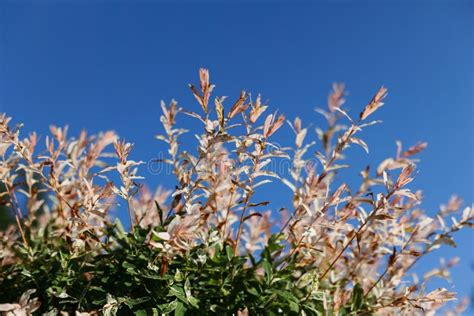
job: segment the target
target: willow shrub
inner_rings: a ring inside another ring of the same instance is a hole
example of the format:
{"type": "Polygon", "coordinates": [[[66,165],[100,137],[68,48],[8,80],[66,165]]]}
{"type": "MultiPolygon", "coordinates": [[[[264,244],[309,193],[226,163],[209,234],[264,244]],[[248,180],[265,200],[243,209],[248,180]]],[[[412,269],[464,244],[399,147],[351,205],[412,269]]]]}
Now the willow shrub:
{"type": "MultiPolygon", "coordinates": [[[[0,117],[0,161],[2,218],[9,219],[0,233],[0,311],[7,315],[33,313],[90,315],[94,314],[257,315],[304,315],[421,314],[435,311],[457,296],[444,288],[432,289],[429,284],[433,277],[449,278],[449,270],[458,260],[453,259],[420,277],[411,278],[413,268],[420,259],[442,246],[456,246],[451,234],[474,223],[472,208],[461,209],[462,201],[455,196],[431,218],[420,207],[421,193],[407,188],[415,172],[416,155],[427,146],[423,142],[404,150],[399,143],[396,155],[362,171],[359,185],[351,188],[344,180],[340,169],[347,168],[343,154],[350,145],[359,146],[368,152],[368,145],[359,137],[364,130],[380,122],[370,120],[383,103],[387,90],[382,87],[354,120],[346,113],[344,85],[335,84],[329,96],[327,109],[318,111],[327,120],[314,133],[298,117],[291,122],[276,113],[268,114],[269,107],[260,96],[253,98],[243,90],[233,103],[222,97],[211,97],[214,88],[205,69],[200,69],[199,87],[189,86],[197,102],[192,109],[179,108],[176,101],[161,104],[163,133],[155,137],[168,147],[166,157],[158,162],[166,165],[175,177],[170,191],[160,188],[153,192],[146,188],[138,170],[142,162],[128,159],[133,146],[109,131],[95,136],[83,132],[76,138],[67,137],[67,128],[52,127],[44,145],[38,146],[38,135],[20,136],[20,126],[13,126],[6,114],[0,117]],[[271,182],[280,182],[288,188],[288,208],[260,198],[261,186],[272,186],[271,182]],[[197,149],[188,148],[189,142],[181,142],[180,137],[188,131],[179,127],[176,120],[185,115],[197,120],[203,129],[195,132],[197,149]],[[274,133],[294,133],[294,146],[282,147],[274,143],[274,133]],[[109,215],[113,209],[128,213],[132,229],[124,229],[117,217],[109,215]]],[[[462,312],[465,304],[461,301],[451,313],[462,312]]]]}

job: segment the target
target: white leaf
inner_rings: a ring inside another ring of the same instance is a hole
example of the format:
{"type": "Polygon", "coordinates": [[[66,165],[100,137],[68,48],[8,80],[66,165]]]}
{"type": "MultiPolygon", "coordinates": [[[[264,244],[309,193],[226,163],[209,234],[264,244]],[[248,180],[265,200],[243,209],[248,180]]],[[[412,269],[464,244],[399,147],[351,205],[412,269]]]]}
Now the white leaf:
{"type": "Polygon", "coordinates": [[[167,241],[171,239],[171,235],[170,237],[169,233],[165,232],[157,232],[153,231],[153,234],[158,238],[162,240],[163,240],[167,241]]]}

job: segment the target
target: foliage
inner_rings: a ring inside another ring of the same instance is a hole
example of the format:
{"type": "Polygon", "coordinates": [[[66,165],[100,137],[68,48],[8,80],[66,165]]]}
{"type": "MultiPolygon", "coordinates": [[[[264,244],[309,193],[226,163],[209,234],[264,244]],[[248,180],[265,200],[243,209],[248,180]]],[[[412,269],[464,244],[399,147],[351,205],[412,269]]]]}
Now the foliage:
{"type": "MultiPolygon", "coordinates": [[[[38,137],[34,132],[22,140],[19,126],[11,126],[9,117],[0,116],[0,160],[2,223],[0,253],[0,311],[6,315],[36,313],[54,314],[155,315],[167,314],[182,315],[212,314],[221,315],[316,315],[419,314],[435,311],[456,296],[442,287],[431,291],[426,289],[433,277],[449,278],[449,270],[458,260],[452,260],[418,278],[410,279],[408,275],[419,260],[443,245],[456,246],[451,234],[465,227],[472,227],[474,215],[471,207],[461,209],[462,201],[454,196],[432,219],[420,208],[421,192],[408,189],[415,171],[416,155],[427,146],[422,142],[404,151],[399,143],[396,156],[382,161],[375,170],[363,169],[361,185],[352,188],[342,180],[340,170],[349,166],[341,163],[347,148],[355,144],[368,152],[368,146],[359,136],[366,128],[380,122],[367,120],[383,103],[387,90],[382,86],[355,121],[345,112],[344,86],[336,83],[328,98],[328,110],[318,110],[326,119],[326,129],[316,128],[317,141],[306,141],[309,130],[298,118],[288,123],[295,135],[293,147],[278,147],[271,139],[285,124],[285,117],[274,112],[259,120],[268,108],[259,95],[254,99],[244,90],[230,108],[224,106],[226,97],[215,97],[213,107],[210,102],[214,86],[210,83],[208,70],[200,69],[200,87],[189,86],[203,113],[181,109],[174,100],[168,105],[161,103],[164,134],[155,137],[168,145],[167,157],[158,162],[168,165],[176,179],[175,190],[169,191],[159,188],[152,194],[142,183],[137,169],[143,162],[128,159],[133,146],[109,131],[92,137],[83,132],[76,138],[67,138],[67,128],[51,127],[52,136],[45,139],[45,150],[38,149],[38,137]],[[288,187],[292,195],[291,208],[282,208],[259,199],[258,188],[273,181],[279,181],[288,187]],[[190,116],[204,126],[197,134],[197,151],[181,149],[180,137],[189,131],[176,127],[177,114],[190,116]],[[109,213],[120,208],[121,200],[126,207],[132,229],[127,230],[109,213]],[[281,170],[281,161],[290,162],[288,170],[281,170]],[[113,144],[116,153],[106,151],[113,144]]],[[[465,304],[459,304],[453,312],[462,312],[465,304]]]]}

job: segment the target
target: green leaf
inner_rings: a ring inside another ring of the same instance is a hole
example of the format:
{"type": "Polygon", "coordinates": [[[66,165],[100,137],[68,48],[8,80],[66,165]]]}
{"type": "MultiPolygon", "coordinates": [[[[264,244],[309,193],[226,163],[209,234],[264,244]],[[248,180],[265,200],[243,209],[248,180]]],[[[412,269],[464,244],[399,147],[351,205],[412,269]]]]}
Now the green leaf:
{"type": "Polygon", "coordinates": [[[176,285],[172,285],[174,286],[170,287],[170,293],[182,301],[186,303],[187,302],[184,290],[180,287],[176,285]]]}
{"type": "Polygon", "coordinates": [[[178,302],[179,301],[175,300],[169,303],[163,304],[162,304],[158,306],[163,314],[169,313],[173,311],[177,308],[178,304],[178,302]]]}
{"type": "Polygon", "coordinates": [[[133,299],[135,298],[128,298],[128,296],[124,302],[130,309],[133,309],[134,306],[139,305],[150,300],[152,298],[148,297],[144,297],[133,299]]]}
{"type": "Polygon", "coordinates": [[[178,302],[177,307],[176,307],[174,315],[177,316],[184,316],[186,311],[187,310],[185,306],[182,302],[178,302]]]}
{"type": "Polygon", "coordinates": [[[263,259],[262,264],[265,272],[266,282],[267,284],[271,284],[271,281],[273,277],[272,268],[271,264],[266,260],[268,259],[263,259]]]}
{"type": "Polygon", "coordinates": [[[199,300],[192,296],[190,283],[189,279],[186,279],[184,286],[184,290],[186,297],[186,298],[189,303],[189,304],[198,309],[199,307],[199,300]]]}
{"type": "Polygon", "coordinates": [[[295,301],[290,301],[289,304],[290,310],[294,312],[299,313],[300,309],[298,303],[294,302],[295,301]]]}
{"type": "Polygon", "coordinates": [[[234,252],[232,248],[228,245],[226,245],[225,249],[228,261],[231,261],[234,256],[234,252]]]}
{"type": "Polygon", "coordinates": [[[260,295],[256,289],[254,288],[247,288],[246,291],[252,295],[257,296],[259,296],[260,295]]]}
{"type": "Polygon", "coordinates": [[[159,312],[157,308],[152,308],[150,309],[145,309],[139,310],[134,312],[134,315],[141,316],[159,316],[159,312]]]}
{"type": "Polygon", "coordinates": [[[353,289],[351,300],[351,305],[353,313],[354,312],[359,310],[362,308],[363,304],[364,293],[362,287],[358,284],[356,284],[353,289]]]}
{"type": "Polygon", "coordinates": [[[122,239],[126,239],[126,233],[124,228],[121,222],[117,217],[114,222],[114,224],[112,228],[114,232],[118,237],[122,239]]]}

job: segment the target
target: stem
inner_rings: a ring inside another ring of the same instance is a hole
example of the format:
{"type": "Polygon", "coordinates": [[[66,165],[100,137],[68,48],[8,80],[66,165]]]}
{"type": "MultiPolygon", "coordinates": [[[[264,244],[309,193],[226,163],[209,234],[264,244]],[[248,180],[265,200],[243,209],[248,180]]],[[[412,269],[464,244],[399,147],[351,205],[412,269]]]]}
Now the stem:
{"type": "Polygon", "coordinates": [[[11,199],[11,204],[14,209],[16,212],[15,217],[16,223],[20,233],[23,243],[28,247],[30,246],[29,245],[25,237],[25,236],[21,223],[20,219],[22,219],[22,212],[18,203],[18,201],[14,192],[9,186],[10,185],[5,185],[6,188],[11,199]]]}
{"type": "Polygon", "coordinates": [[[21,224],[17,215],[15,215],[16,222],[19,229],[20,234],[23,242],[28,248],[29,246],[29,245],[25,237],[24,232],[22,228],[21,224]]]}
{"type": "Polygon", "coordinates": [[[384,277],[387,273],[390,267],[390,266],[387,265],[387,266],[383,272],[378,278],[372,285],[368,290],[364,296],[365,299],[370,293],[384,277]]]}
{"type": "Polygon", "coordinates": [[[222,233],[222,239],[225,239],[226,232],[228,219],[230,212],[235,189],[233,185],[231,188],[231,193],[227,209],[226,215],[224,221],[222,233]]]}
{"type": "MultiPolygon", "coordinates": [[[[367,218],[358,229],[355,233],[341,250],[339,253],[333,260],[329,266],[322,275],[319,279],[321,281],[329,272],[334,266],[343,254],[352,243],[356,237],[360,234],[363,229],[372,219],[376,214],[378,210],[380,210],[383,206],[382,200],[377,206],[370,214],[367,218]]],[[[387,200],[394,194],[395,190],[393,190],[385,197],[387,200]]]]}
{"type": "MultiPolygon", "coordinates": [[[[243,228],[243,223],[246,211],[247,211],[249,202],[251,197],[253,194],[253,189],[252,192],[247,193],[245,199],[244,208],[243,208],[239,223],[237,235],[236,240],[234,247],[234,253],[237,253],[238,244],[239,244],[243,228]]],[[[250,174],[252,175],[256,172],[256,168],[259,163],[261,154],[261,152],[259,152],[255,160],[252,173],[250,174]]],[[[254,178],[251,175],[248,180],[249,182],[249,186],[252,187],[254,178]]],[[[263,150],[263,148],[260,149],[263,150]]]]}
{"type": "Polygon", "coordinates": [[[248,203],[250,199],[250,195],[247,195],[245,199],[245,203],[242,212],[239,223],[237,235],[235,244],[234,245],[234,253],[238,252],[237,251],[238,245],[239,244],[243,228],[243,222],[246,211],[248,207],[248,203]]]}
{"type": "MultiPolygon", "coordinates": [[[[325,166],[323,171],[318,177],[315,186],[316,186],[328,175],[330,171],[328,171],[329,167],[336,161],[338,155],[344,148],[346,144],[354,133],[356,129],[354,128],[340,144],[337,144],[335,148],[331,157],[325,166]]],[[[297,210],[296,208],[290,217],[287,222],[281,230],[280,233],[281,234],[286,226],[288,226],[288,225],[292,218],[296,215],[297,210]]],[[[296,247],[295,247],[290,255],[291,256],[301,243],[303,239],[303,237],[301,237],[298,242],[296,247]]],[[[329,206],[328,204],[327,207],[325,206],[322,211],[323,213],[329,206]]],[[[314,219],[310,224],[311,225],[314,223],[314,219]]],[[[360,121],[355,125],[354,126],[358,125],[360,121]]]]}
{"type": "Polygon", "coordinates": [[[127,206],[128,212],[130,223],[130,225],[132,233],[134,233],[134,225],[133,220],[132,211],[130,207],[130,199],[127,199],[127,206]]]}
{"type": "MultiPolygon", "coordinates": [[[[364,296],[365,297],[367,297],[370,293],[378,284],[385,276],[388,272],[391,266],[392,265],[388,264],[387,265],[383,272],[378,278],[372,285],[368,290],[364,296]]],[[[396,254],[394,260],[393,258],[393,263],[397,260],[399,255],[403,253],[403,251],[405,251],[408,246],[413,239],[416,233],[417,233],[417,229],[415,229],[411,234],[409,238],[406,243],[402,247],[400,252],[396,254]]]]}

